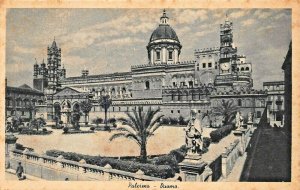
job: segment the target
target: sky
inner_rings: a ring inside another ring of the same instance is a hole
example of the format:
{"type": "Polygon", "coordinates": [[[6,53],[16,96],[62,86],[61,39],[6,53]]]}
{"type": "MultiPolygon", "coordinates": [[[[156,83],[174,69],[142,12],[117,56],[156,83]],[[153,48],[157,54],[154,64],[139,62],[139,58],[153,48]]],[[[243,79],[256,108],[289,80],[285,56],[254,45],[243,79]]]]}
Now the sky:
{"type": "MultiPolygon", "coordinates": [[[[43,59],[47,60],[47,47],[51,45],[54,39],[62,50],[62,63],[66,69],[68,77],[81,75],[81,69],[88,69],[91,74],[105,74],[115,72],[128,72],[132,65],[148,64],[148,60],[146,47],[152,33],[158,26],[163,9],[8,9],[6,20],[6,75],[9,86],[19,86],[25,83],[32,87],[33,73],[33,67],[36,58],[39,64],[43,59]]],[[[261,89],[264,81],[283,80],[283,72],[281,66],[286,55],[291,38],[291,9],[166,9],[170,26],[175,30],[182,46],[180,61],[188,61],[195,60],[194,50],[212,47],[219,47],[219,25],[224,22],[227,13],[229,20],[233,21],[233,36],[234,44],[238,49],[238,54],[247,56],[247,61],[252,61],[254,88],[261,89]]]]}

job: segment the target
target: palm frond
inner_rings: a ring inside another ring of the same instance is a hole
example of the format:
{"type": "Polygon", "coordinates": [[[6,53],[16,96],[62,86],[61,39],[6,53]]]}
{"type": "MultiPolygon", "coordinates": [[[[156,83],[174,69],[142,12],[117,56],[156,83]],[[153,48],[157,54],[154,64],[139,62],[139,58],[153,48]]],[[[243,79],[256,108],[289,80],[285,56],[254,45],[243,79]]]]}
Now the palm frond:
{"type": "Polygon", "coordinates": [[[112,135],[109,140],[111,141],[117,138],[121,137],[125,137],[126,133],[116,133],[112,135]]]}
{"type": "Polygon", "coordinates": [[[137,134],[137,131],[136,131],[130,127],[128,126],[120,126],[122,127],[118,127],[114,130],[121,131],[131,133],[135,135],[137,134]]]}
{"type": "Polygon", "coordinates": [[[154,131],[153,128],[155,126],[157,126],[154,124],[159,124],[160,127],[161,125],[161,123],[159,122],[162,117],[164,117],[164,115],[161,115],[159,116],[152,120],[152,121],[149,126],[149,130],[147,131],[151,131],[150,130],[154,132],[156,129],[154,131]]]}

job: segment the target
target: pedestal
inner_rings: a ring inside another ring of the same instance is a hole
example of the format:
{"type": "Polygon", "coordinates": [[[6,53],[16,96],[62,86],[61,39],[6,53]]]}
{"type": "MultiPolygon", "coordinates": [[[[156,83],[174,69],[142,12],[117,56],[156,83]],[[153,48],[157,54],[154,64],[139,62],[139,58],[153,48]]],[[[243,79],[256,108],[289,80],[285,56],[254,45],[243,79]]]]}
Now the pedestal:
{"type": "Polygon", "coordinates": [[[247,126],[250,130],[250,134],[252,137],[252,135],[254,131],[253,126],[253,122],[251,121],[247,123],[247,126]]]}
{"type": "Polygon", "coordinates": [[[5,136],[5,167],[8,168],[9,168],[9,166],[10,152],[16,148],[16,142],[18,138],[16,137],[11,133],[7,133],[5,136]]]}
{"type": "Polygon", "coordinates": [[[233,133],[240,141],[240,146],[241,144],[240,149],[240,154],[243,155],[245,151],[246,146],[245,148],[244,143],[245,145],[244,141],[245,143],[245,134],[246,130],[241,128],[240,129],[234,130],[233,133]]]}
{"type": "Polygon", "coordinates": [[[201,155],[187,155],[184,160],[180,163],[179,162],[180,173],[183,181],[187,181],[202,182],[207,180],[205,179],[212,179],[208,177],[211,176],[211,171],[208,167],[207,163],[201,160],[201,155]]]}

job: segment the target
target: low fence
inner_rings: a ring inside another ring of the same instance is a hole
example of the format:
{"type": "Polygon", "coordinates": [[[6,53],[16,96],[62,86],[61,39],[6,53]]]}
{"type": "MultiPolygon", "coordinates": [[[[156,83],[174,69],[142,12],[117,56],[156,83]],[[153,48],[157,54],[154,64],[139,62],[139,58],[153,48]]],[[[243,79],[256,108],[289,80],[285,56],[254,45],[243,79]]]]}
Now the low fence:
{"type": "Polygon", "coordinates": [[[144,173],[140,170],[135,173],[127,172],[119,170],[112,169],[110,165],[103,167],[88,164],[83,160],[76,162],[64,159],[62,156],[57,157],[57,158],[44,155],[39,155],[26,149],[27,150],[22,151],[18,150],[14,150],[10,152],[10,168],[15,169],[17,168],[19,162],[21,162],[24,169],[24,173],[30,175],[40,178],[48,180],[57,181],[69,180],[84,181],[96,180],[111,181],[125,180],[140,181],[160,181],[163,179],[144,175],[144,173]]]}

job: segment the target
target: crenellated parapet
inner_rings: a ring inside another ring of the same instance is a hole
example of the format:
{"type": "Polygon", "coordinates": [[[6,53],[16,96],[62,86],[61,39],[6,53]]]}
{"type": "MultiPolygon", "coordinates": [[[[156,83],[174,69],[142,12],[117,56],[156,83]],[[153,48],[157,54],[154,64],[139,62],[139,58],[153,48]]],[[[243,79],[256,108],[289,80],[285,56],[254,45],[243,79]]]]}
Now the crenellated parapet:
{"type": "Polygon", "coordinates": [[[219,51],[220,49],[220,47],[212,47],[210,48],[196,49],[194,51],[195,54],[202,53],[206,53],[210,52],[219,51]]]}

